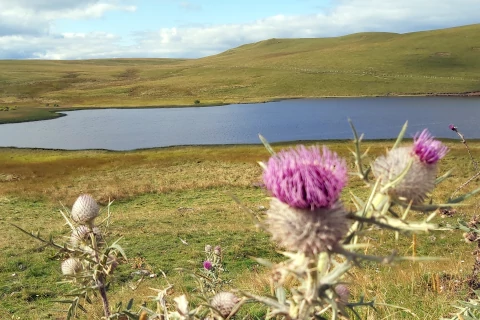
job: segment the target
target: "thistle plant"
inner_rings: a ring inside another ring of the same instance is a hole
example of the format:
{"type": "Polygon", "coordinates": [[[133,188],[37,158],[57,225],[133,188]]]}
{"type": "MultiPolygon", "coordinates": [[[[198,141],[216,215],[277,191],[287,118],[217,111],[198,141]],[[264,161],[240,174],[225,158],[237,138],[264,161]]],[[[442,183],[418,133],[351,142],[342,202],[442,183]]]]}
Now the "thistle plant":
{"type": "MultiPolygon", "coordinates": [[[[204,257],[202,266],[192,273],[189,274],[196,280],[197,286],[194,290],[196,299],[200,301],[192,309],[192,305],[188,300],[186,295],[176,296],[171,304],[167,298],[173,287],[172,283],[162,289],[152,289],[158,292],[156,296],[150,297],[156,302],[157,308],[153,310],[143,307],[140,319],[210,319],[228,319],[235,315],[240,308],[247,300],[246,298],[240,298],[235,294],[224,289],[225,285],[229,284],[229,281],[225,280],[222,275],[226,271],[223,261],[222,248],[218,244],[214,247],[208,244],[204,247],[204,257]]],[[[183,272],[189,271],[185,269],[177,269],[183,272]]]]}
{"type": "MultiPolygon", "coordinates": [[[[122,248],[118,245],[118,241],[108,245],[100,225],[96,225],[95,221],[99,214],[100,208],[92,196],[85,194],[78,197],[74,204],[70,213],[66,211],[60,211],[71,231],[70,235],[65,243],[60,244],[51,239],[44,239],[38,234],[30,233],[16,226],[21,231],[50,246],[59,250],[59,255],[64,258],[60,265],[60,269],[65,279],[64,282],[71,284],[76,288],[67,295],[74,298],[70,300],[63,300],[58,302],[70,304],[67,313],[67,320],[77,316],[79,310],[86,311],[84,303],[92,303],[92,298],[99,293],[103,308],[104,316],[109,319],[112,314],[107,295],[107,288],[109,281],[120,261],[120,257],[126,258],[122,248]]],[[[110,217],[109,202],[107,221],[110,217]]]]}
{"type": "Polygon", "coordinates": [[[235,315],[243,304],[246,302],[246,298],[238,298],[233,292],[222,291],[216,294],[210,299],[205,301],[205,303],[200,305],[193,309],[190,308],[189,302],[185,295],[174,298],[175,306],[175,311],[169,310],[165,298],[166,294],[165,290],[155,290],[159,293],[155,299],[157,302],[157,312],[148,311],[149,316],[148,319],[170,319],[174,320],[197,319],[213,319],[218,320],[229,319],[235,315]]]}
{"type": "Polygon", "coordinates": [[[219,292],[224,286],[228,281],[221,276],[226,271],[223,263],[222,250],[221,246],[217,245],[213,249],[212,246],[207,244],[204,251],[205,258],[200,269],[200,273],[196,273],[195,276],[200,283],[202,293],[206,295],[211,294],[215,294],[219,292]]]}
{"type": "Polygon", "coordinates": [[[282,316],[287,319],[336,319],[353,315],[360,318],[354,307],[363,306],[375,307],[373,302],[358,301],[350,302],[349,284],[344,276],[353,266],[360,266],[365,261],[388,263],[403,260],[418,260],[422,258],[396,256],[395,252],[387,256],[364,255],[358,251],[366,245],[358,243],[359,236],[363,234],[370,225],[399,234],[418,232],[427,232],[436,228],[432,221],[436,209],[450,207],[463,200],[472,194],[449,200],[444,204],[424,204],[429,194],[446,176],[437,178],[437,164],[449,150],[426,130],[416,134],[411,145],[400,146],[406,128],[405,124],[392,149],[368,166],[362,163],[368,154],[360,152],[361,139],[352,124],[354,137],[356,173],[371,189],[370,196],[365,201],[352,194],[352,198],[357,210],[353,212],[348,211],[339,196],[347,182],[346,161],[324,146],[300,146],[276,153],[263,137],[260,138],[272,155],[266,163],[261,162],[265,187],[271,196],[270,203],[265,219],[259,222],[272,236],[287,260],[274,264],[262,259],[257,260],[272,268],[272,279],[275,284],[275,297],[266,297],[243,292],[248,297],[264,304],[269,308],[268,317],[282,316]],[[424,212],[434,212],[421,221],[412,220],[408,215],[413,209],[424,212]],[[299,284],[287,290],[283,287],[289,277],[299,284]]]}

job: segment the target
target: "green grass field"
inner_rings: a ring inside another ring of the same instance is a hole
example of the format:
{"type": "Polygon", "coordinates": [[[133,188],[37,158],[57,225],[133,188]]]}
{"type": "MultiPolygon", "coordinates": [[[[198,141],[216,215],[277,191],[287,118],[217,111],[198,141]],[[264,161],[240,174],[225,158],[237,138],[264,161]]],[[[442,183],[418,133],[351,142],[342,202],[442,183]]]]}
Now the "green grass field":
{"type": "MultiPolygon", "coordinates": [[[[277,262],[280,258],[267,233],[255,228],[251,219],[231,198],[230,193],[238,196],[245,205],[262,215],[262,206],[268,207],[265,191],[255,185],[261,180],[261,169],[255,161],[268,159],[268,152],[261,146],[220,146],[216,147],[181,147],[123,152],[93,151],[62,151],[11,149],[0,149],[0,306],[0,319],[63,319],[65,306],[54,302],[72,287],[61,283],[60,259],[51,248],[41,248],[40,244],[9,225],[13,223],[29,231],[37,231],[46,236],[51,233],[60,243],[69,230],[59,213],[63,204],[69,208],[80,193],[91,193],[104,207],[110,198],[115,200],[112,206],[113,218],[109,236],[112,240],[120,238],[129,260],[116,271],[116,284],[108,290],[112,304],[135,297],[135,311],[144,302],[151,308],[155,307],[148,297],[156,294],[149,288],[162,288],[167,282],[162,277],[146,279],[134,290],[138,278],[131,274],[139,269],[147,269],[158,274],[163,270],[175,288],[172,297],[185,293],[191,295],[194,287],[191,279],[174,270],[179,267],[193,270],[201,267],[204,244],[221,245],[224,249],[224,258],[229,271],[227,275],[238,288],[264,294],[269,292],[269,271],[259,265],[251,257],[264,257],[277,262]],[[186,240],[188,245],[183,244],[180,239],[186,240]]],[[[360,313],[366,319],[413,319],[412,312],[420,319],[438,319],[453,311],[452,302],[466,297],[468,290],[466,281],[472,270],[474,245],[465,243],[460,231],[440,231],[418,236],[414,254],[441,257],[447,259],[440,261],[386,265],[367,264],[350,273],[346,279],[351,285],[354,299],[363,295],[378,302],[378,312],[364,308],[360,313]],[[405,309],[384,306],[385,304],[401,306],[405,309]]],[[[446,141],[451,151],[441,163],[440,174],[454,167],[453,177],[440,185],[433,194],[433,202],[442,202],[451,195],[454,189],[473,175],[474,171],[463,145],[457,141],[446,141]]],[[[385,254],[396,248],[401,255],[412,255],[412,237],[404,236],[396,243],[393,235],[387,232],[371,231],[361,240],[370,244],[369,254],[385,254]]],[[[465,207],[459,208],[453,217],[439,216],[434,220],[441,226],[454,226],[459,218],[468,220],[477,210],[475,198],[465,207]]],[[[350,208],[349,191],[365,199],[368,192],[359,179],[352,177],[342,197],[350,208]]],[[[348,141],[328,141],[327,146],[349,160],[348,165],[353,172],[354,164],[347,149],[353,145],[348,141]]],[[[372,159],[393,144],[388,141],[365,142],[364,147],[369,147],[372,159]]],[[[241,311],[251,319],[262,317],[265,311],[253,303],[241,311]]],[[[89,319],[101,319],[102,312],[99,301],[95,300],[93,306],[87,306],[89,319]]],[[[480,157],[480,142],[471,140],[470,144],[474,158],[480,157]]],[[[475,189],[476,180],[465,190],[475,189]]],[[[286,145],[273,145],[277,150],[286,145]]]]}
{"type": "Polygon", "coordinates": [[[220,54],[198,59],[122,59],[59,61],[34,61],[16,60],[0,61],[0,106],[17,106],[17,111],[0,112],[0,122],[21,121],[55,116],[48,111],[76,108],[99,107],[182,106],[203,105],[256,102],[278,99],[306,97],[408,95],[434,93],[456,93],[480,91],[480,24],[454,28],[405,34],[383,33],[362,33],[333,38],[305,39],[271,39],[234,48],[220,54]]]}

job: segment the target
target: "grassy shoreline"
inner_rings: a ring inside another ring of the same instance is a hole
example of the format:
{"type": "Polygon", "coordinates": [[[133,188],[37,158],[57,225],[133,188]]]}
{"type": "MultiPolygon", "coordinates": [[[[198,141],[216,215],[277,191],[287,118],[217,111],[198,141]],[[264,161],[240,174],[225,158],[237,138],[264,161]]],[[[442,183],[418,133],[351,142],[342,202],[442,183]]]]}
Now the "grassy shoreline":
{"type": "Polygon", "coordinates": [[[205,103],[188,105],[159,105],[153,106],[149,105],[127,106],[118,105],[104,106],[78,106],[67,108],[63,107],[58,109],[34,107],[17,107],[17,110],[9,111],[11,113],[6,117],[0,113],[0,124],[30,122],[56,119],[68,115],[62,112],[85,110],[114,109],[148,109],[171,108],[187,108],[218,107],[227,106],[233,104],[257,104],[277,102],[287,100],[310,99],[341,99],[376,98],[412,97],[429,97],[433,96],[452,97],[466,97],[480,100],[480,95],[476,93],[471,95],[467,93],[454,93],[432,94],[432,93],[408,95],[387,95],[383,96],[379,95],[365,96],[333,96],[311,97],[300,97],[278,98],[267,100],[261,99],[257,102],[247,102],[215,103],[209,104],[205,103]]]}
{"type": "MultiPolygon", "coordinates": [[[[166,152],[178,149],[190,149],[194,148],[217,149],[242,148],[259,148],[263,149],[263,145],[261,141],[257,143],[239,143],[231,144],[185,145],[178,145],[164,146],[126,150],[94,149],[75,149],[71,150],[67,149],[43,148],[8,147],[0,146],[0,152],[18,151],[33,152],[37,151],[66,152],[103,152],[117,154],[121,153],[124,154],[140,152],[149,152],[166,151],[166,152]]],[[[275,148],[284,148],[299,144],[323,144],[328,145],[337,144],[339,145],[344,144],[346,145],[351,144],[353,138],[351,139],[337,139],[315,140],[295,140],[272,142],[268,143],[275,148]]],[[[362,143],[373,144],[393,144],[396,139],[380,138],[382,139],[362,139],[362,143]]],[[[476,144],[480,144],[480,138],[468,138],[469,148],[476,148],[476,144]]],[[[435,138],[445,143],[454,144],[459,141],[454,138],[435,138]]],[[[412,141],[412,138],[405,137],[402,141],[412,141]]]]}

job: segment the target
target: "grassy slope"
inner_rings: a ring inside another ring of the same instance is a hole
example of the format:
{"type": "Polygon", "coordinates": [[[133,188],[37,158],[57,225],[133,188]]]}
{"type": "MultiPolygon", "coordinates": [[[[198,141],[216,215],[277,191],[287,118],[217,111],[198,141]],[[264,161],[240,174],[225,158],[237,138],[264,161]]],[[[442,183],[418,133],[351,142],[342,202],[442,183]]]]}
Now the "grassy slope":
{"type": "MultiPolygon", "coordinates": [[[[250,219],[229,197],[229,193],[237,194],[249,208],[261,213],[258,206],[269,206],[264,191],[252,185],[261,178],[261,170],[255,161],[267,159],[268,155],[262,146],[228,146],[224,147],[181,147],[130,152],[25,150],[19,149],[0,149],[0,235],[0,318],[57,319],[61,314],[58,310],[61,306],[54,303],[68,287],[56,285],[60,278],[59,259],[50,249],[38,250],[39,244],[6,224],[14,223],[28,230],[40,231],[44,235],[51,233],[59,240],[68,232],[58,212],[61,208],[59,200],[69,207],[80,193],[90,192],[104,205],[110,198],[115,200],[112,209],[114,214],[110,238],[115,239],[123,235],[122,245],[131,261],[117,270],[119,285],[111,289],[112,304],[135,296],[137,306],[154,293],[149,288],[161,288],[166,282],[161,278],[147,279],[134,291],[128,288],[138,279],[131,277],[131,272],[140,266],[157,272],[164,271],[175,286],[177,295],[184,291],[191,294],[192,282],[175,271],[177,267],[193,269],[201,266],[203,248],[206,243],[223,245],[230,279],[242,289],[266,293],[268,289],[268,273],[249,257],[258,256],[278,260],[274,247],[268,240],[268,235],[254,228],[250,219]],[[189,245],[183,245],[179,238],[186,239],[189,245]]],[[[364,269],[356,269],[346,280],[353,284],[352,289],[355,299],[364,293],[368,299],[376,298],[377,303],[398,304],[415,312],[419,319],[437,319],[451,311],[450,303],[465,296],[465,282],[473,263],[472,246],[464,243],[460,232],[437,232],[419,236],[416,249],[418,255],[446,257],[445,261],[413,264],[405,263],[394,266],[366,265],[364,269]]],[[[462,182],[472,175],[472,169],[463,146],[456,142],[448,142],[451,151],[440,167],[440,174],[453,167],[457,168],[452,179],[442,184],[433,195],[435,202],[442,201],[462,182]]],[[[411,254],[411,239],[403,236],[397,243],[389,233],[369,232],[363,240],[373,245],[368,252],[386,254],[393,248],[406,255],[411,254]]],[[[398,309],[381,307],[378,314],[364,309],[361,313],[369,319],[412,319],[411,315],[398,309]]],[[[343,198],[349,203],[349,190],[364,199],[367,191],[359,180],[352,177],[343,198]]],[[[474,208],[465,206],[452,218],[436,219],[442,225],[455,224],[458,217],[468,219],[474,208]]],[[[348,166],[354,169],[347,147],[351,143],[329,141],[330,148],[349,159],[348,166]]],[[[365,142],[365,148],[369,145],[372,157],[383,152],[391,142],[365,142]]],[[[91,313],[88,319],[100,319],[101,309],[88,307],[91,313]]],[[[471,141],[472,155],[478,159],[480,143],[471,141]]],[[[261,314],[258,308],[252,305],[245,311],[253,316],[261,314]]]]}
{"type": "MultiPolygon", "coordinates": [[[[381,33],[363,33],[334,38],[308,39],[272,39],[238,47],[217,55],[193,60],[171,59],[121,59],[70,61],[0,61],[0,105],[42,107],[58,104],[61,108],[107,106],[165,106],[192,105],[197,98],[204,104],[216,104],[240,102],[255,102],[281,98],[302,97],[379,95],[479,91],[480,87],[480,24],[454,28],[405,34],[381,33]]],[[[0,121],[13,121],[7,118],[9,112],[0,112],[0,121]]]]}

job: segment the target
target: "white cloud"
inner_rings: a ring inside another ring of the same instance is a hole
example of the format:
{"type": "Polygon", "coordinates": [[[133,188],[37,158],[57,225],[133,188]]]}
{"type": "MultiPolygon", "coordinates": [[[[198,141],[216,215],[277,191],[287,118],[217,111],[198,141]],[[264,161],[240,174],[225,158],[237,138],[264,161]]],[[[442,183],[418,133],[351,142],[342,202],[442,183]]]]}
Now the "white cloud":
{"type": "Polygon", "coordinates": [[[6,0],[1,0],[0,5],[13,7],[20,8],[29,8],[35,11],[59,11],[71,8],[87,6],[98,1],[94,0],[18,0],[14,1],[6,0]]]}
{"type": "MultiPolygon", "coordinates": [[[[0,0],[0,57],[58,59],[95,58],[112,57],[198,57],[217,53],[242,44],[272,38],[337,36],[356,32],[371,31],[407,32],[419,30],[440,28],[479,22],[480,0],[402,0],[338,0],[327,10],[315,14],[300,16],[278,15],[244,24],[231,24],[188,27],[164,28],[149,32],[140,32],[133,35],[133,44],[128,46],[122,45],[123,40],[120,36],[101,32],[84,34],[66,34],[53,35],[48,32],[54,14],[73,19],[102,16],[107,10],[133,10],[135,8],[112,0],[108,1],[79,0],[69,1],[54,0],[65,4],[56,11],[46,4],[51,2],[47,0],[37,1],[44,24],[31,26],[36,18],[24,13],[23,23],[16,23],[17,33],[1,32],[9,29],[3,25],[5,17],[14,17],[11,12],[20,9],[10,6],[6,12],[1,8],[12,0],[0,0]]],[[[16,0],[20,7],[31,0],[16,0]]]]}
{"type": "Polygon", "coordinates": [[[117,10],[132,11],[136,10],[135,6],[123,4],[121,1],[113,0],[15,0],[0,0],[0,36],[17,35],[35,35],[48,34],[52,27],[54,21],[60,19],[81,19],[98,18],[104,15],[108,11],[117,10]]]}
{"type": "MultiPolygon", "coordinates": [[[[104,15],[108,11],[120,10],[124,11],[128,11],[132,12],[136,10],[136,6],[120,6],[115,4],[109,3],[95,3],[87,6],[83,8],[71,8],[61,13],[61,18],[68,19],[79,19],[98,18],[104,15]]],[[[50,20],[58,19],[59,17],[58,12],[48,12],[45,17],[50,20]]]]}
{"type": "Polygon", "coordinates": [[[94,33],[65,33],[60,35],[52,36],[47,35],[40,37],[19,35],[0,37],[0,57],[24,58],[45,59],[75,59],[79,57],[86,59],[97,58],[121,57],[121,51],[129,48],[123,48],[119,49],[117,43],[121,38],[113,34],[100,32],[94,33]]]}

